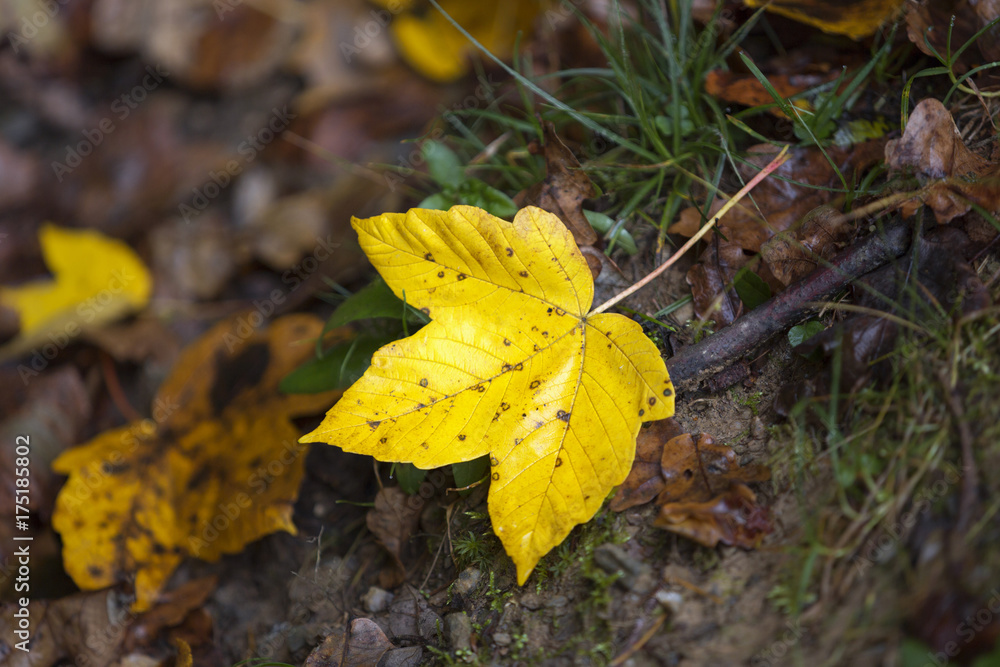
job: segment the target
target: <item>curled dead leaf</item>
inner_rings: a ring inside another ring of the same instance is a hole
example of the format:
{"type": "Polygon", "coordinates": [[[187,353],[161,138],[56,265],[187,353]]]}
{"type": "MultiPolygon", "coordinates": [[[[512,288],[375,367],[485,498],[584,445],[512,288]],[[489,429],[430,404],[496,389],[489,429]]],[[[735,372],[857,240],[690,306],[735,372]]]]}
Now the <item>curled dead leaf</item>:
{"type": "Polygon", "coordinates": [[[714,547],[719,543],[746,548],[756,548],[765,535],[773,530],[767,508],[756,505],[756,495],[745,485],[734,482],[727,492],[710,500],[702,502],[679,502],[663,505],[654,525],[686,537],[706,547],[714,547]]]}

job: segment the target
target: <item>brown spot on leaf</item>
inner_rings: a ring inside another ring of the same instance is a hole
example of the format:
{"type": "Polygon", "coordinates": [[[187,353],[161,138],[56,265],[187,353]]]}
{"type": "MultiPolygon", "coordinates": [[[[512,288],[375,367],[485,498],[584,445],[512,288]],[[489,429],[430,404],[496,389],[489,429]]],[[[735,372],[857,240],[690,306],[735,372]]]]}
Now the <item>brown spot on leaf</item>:
{"type": "Polygon", "coordinates": [[[657,400],[655,397],[650,397],[648,400],[648,404],[651,406],[653,406],[656,404],[657,400]]]}
{"type": "Polygon", "coordinates": [[[646,412],[642,409],[640,409],[638,414],[640,415],[638,416],[643,416],[645,413],[646,412]]]}
{"type": "Polygon", "coordinates": [[[512,257],[514,253],[513,254],[513,250],[511,247],[507,247],[505,250],[506,253],[508,257],[512,257]]]}
{"type": "Polygon", "coordinates": [[[503,402],[502,402],[500,406],[501,407],[501,411],[507,411],[510,407],[509,403],[503,402]]]}
{"type": "Polygon", "coordinates": [[[529,385],[529,389],[533,389],[537,388],[541,384],[540,380],[537,379],[532,381],[529,385]]]}
{"type": "Polygon", "coordinates": [[[467,275],[463,273],[459,273],[457,277],[458,280],[461,281],[466,279],[467,277],[467,275]]]}
{"type": "Polygon", "coordinates": [[[424,307],[420,309],[420,311],[429,316],[430,314],[430,309],[426,307],[424,307]]]}
{"type": "Polygon", "coordinates": [[[446,277],[445,276],[445,274],[443,271],[439,271],[441,272],[438,272],[437,277],[442,278],[446,277]]]}
{"type": "Polygon", "coordinates": [[[434,259],[433,255],[429,252],[424,254],[424,258],[425,260],[430,261],[434,261],[434,259]]]}
{"type": "Polygon", "coordinates": [[[563,410],[558,410],[556,416],[557,418],[563,421],[568,423],[571,415],[571,413],[563,410]]]}
{"type": "Polygon", "coordinates": [[[465,440],[467,436],[463,434],[461,434],[457,437],[460,441],[464,441],[465,440]]]}
{"type": "Polygon", "coordinates": [[[559,457],[558,456],[555,462],[555,467],[560,467],[562,464],[562,459],[559,457]]]}
{"type": "Polygon", "coordinates": [[[668,397],[672,396],[673,392],[670,388],[668,388],[663,391],[663,396],[668,397]]]}
{"type": "Polygon", "coordinates": [[[477,384],[474,388],[478,393],[482,393],[486,391],[486,387],[481,384],[477,384]]]}
{"type": "Polygon", "coordinates": [[[372,430],[373,430],[377,429],[380,424],[380,421],[368,421],[367,423],[372,430]]]}
{"type": "Polygon", "coordinates": [[[387,442],[387,438],[385,437],[383,437],[379,439],[380,444],[384,444],[387,442]]]}
{"type": "Polygon", "coordinates": [[[511,342],[506,338],[504,338],[503,341],[503,345],[506,346],[510,346],[511,344],[511,342]]]}
{"type": "Polygon", "coordinates": [[[521,277],[526,278],[530,275],[529,274],[527,271],[520,271],[519,274],[521,277]]]}
{"type": "Polygon", "coordinates": [[[419,382],[420,386],[426,388],[428,385],[428,381],[426,378],[422,378],[419,382]]]}
{"type": "Polygon", "coordinates": [[[496,481],[500,478],[499,474],[500,473],[494,472],[491,477],[492,480],[496,481]]]}

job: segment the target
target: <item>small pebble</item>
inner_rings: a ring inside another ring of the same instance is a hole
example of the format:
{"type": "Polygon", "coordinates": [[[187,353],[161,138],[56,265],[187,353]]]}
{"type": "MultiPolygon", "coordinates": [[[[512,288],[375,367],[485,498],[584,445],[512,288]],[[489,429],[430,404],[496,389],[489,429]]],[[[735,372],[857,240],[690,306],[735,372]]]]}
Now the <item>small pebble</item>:
{"type": "Polygon", "coordinates": [[[471,648],[471,642],[472,626],[467,612],[457,612],[446,615],[444,619],[445,630],[449,644],[453,650],[467,650],[471,648]]]}
{"type": "Polygon", "coordinates": [[[469,567],[462,571],[455,582],[453,588],[454,592],[464,596],[472,593],[475,589],[481,577],[481,571],[474,567],[469,567]]]}
{"type": "Polygon", "coordinates": [[[661,589],[654,594],[655,599],[664,607],[674,614],[678,614],[682,606],[683,598],[680,593],[670,591],[666,591],[661,589]]]}
{"type": "Polygon", "coordinates": [[[366,610],[372,613],[379,613],[387,609],[394,598],[394,595],[385,590],[378,587],[372,586],[362,598],[362,601],[366,610]]]}
{"type": "Polygon", "coordinates": [[[493,642],[498,646],[507,646],[511,644],[512,640],[510,634],[502,632],[498,632],[493,634],[493,642]]]}

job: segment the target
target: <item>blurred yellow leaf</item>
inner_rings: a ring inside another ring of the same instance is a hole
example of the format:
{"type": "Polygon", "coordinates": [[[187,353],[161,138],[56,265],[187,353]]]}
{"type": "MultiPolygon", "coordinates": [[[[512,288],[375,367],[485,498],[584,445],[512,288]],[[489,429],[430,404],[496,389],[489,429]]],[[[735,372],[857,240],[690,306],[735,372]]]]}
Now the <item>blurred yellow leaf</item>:
{"type": "Polygon", "coordinates": [[[891,20],[903,4],[903,0],[853,0],[846,2],[842,0],[743,0],[747,6],[755,8],[763,6],[770,11],[818,28],[828,33],[845,35],[854,39],[861,39],[872,34],[883,24],[891,20]]]}
{"type": "Polygon", "coordinates": [[[17,311],[20,321],[20,335],[0,350],[0,359],[8,358],[51,338],[62,346],[87,327],[96,327],[144,307],[148,302],[152,287],[152,281],[148,270],[136,253],[125,242],[107,237],[93,230],[73,230],[46,224],[41,227],[39,238],[43,257],[54,277],[15,287],[0,287],[0,304],[17,311]]]}
{"type": "Polygon", "coordinates": [[[635,322],[618,314],[588,314],[594,297],[591,273],[570,232],[555,215],[534,207],[524,208],[510,224],[475,207],[456,206],[448,211],[418,210],[352,221],[364,251],[395,293],[431,316],[432,322],[412,336],[383,347],[374,355],[371,367],[331,410],[319,428],[302,438],[302,442],[323,441],[353,452],[430,468],[491,455],[489,507],[494,529],[517,566],[519,582],[523,584],[540,558],[564,539],[573,527],[593,517],[614,485],[621,483],[630,472],[640,423],[673,415],[673,389],[660,353],[635,322]]]}
{"type": "MultiPolygon", "coordinates": [[[[446,17],[428,5],[414,1],[376,0],[378,4],[390,11],[402,12],[391,20],[390,30],[404,59],[419,72],[430,79],[441,82],[454,81],[469,72],[469,55],[477,49],[446,17]]],[[[467,2],[463,0],[441,0],[440,5],[452,18],[493,54],[501,58],[509,58],[519,31],[530,31],[535,16],[543,9],[544,4],[534,0],[467,2]]]]}
{"type": "Polygon", "coordinates": [[[320,410],[340,393],[288,396],[277,393],[279,380],[314,353],[313,340],[320,335],[324,323],[310,315],[290,315],[277,320],[263,333],[247,324],[250,315],[220,323],[186,349],[152,403],[153,418],[104,432],[88,443],[64,452],[53,464],[53,469],[70,477],[57,498],[52,524],[62,536],[65,569],[81,589],[97,589],[134,578],[136,612],[146,610],[183,557],[191,555],[210,561],[241,550],[245,544],[278,530],[296,533],[291,514],[303,473],[306,448],[296,442],[297,431],[290,418],[320,410]]]}

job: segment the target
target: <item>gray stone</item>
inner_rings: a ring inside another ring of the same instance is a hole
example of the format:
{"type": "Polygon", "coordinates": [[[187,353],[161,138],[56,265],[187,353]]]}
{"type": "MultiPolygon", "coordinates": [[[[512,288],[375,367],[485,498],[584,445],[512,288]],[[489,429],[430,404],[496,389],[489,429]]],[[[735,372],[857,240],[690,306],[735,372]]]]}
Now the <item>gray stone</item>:
{"type": "Polygon", "coordinates": [[[421,664],[423,651],[421,647],[417,646],[408,647],[393,649],[387,652],[379,662],[379,667],[417,667],[421,664]]]}
{"type": "Polygon", "coordinates": [[[455,612],[447,615],[444,620],[446,637],[449,644],[453,650],[466,650],[471,649],[471,639],[472,629],[471,620],[466,612],[455,612]]]}
{"type": "Polygon", "coordinates": [[[362,598],[363,603],[366,610],[372,613],[380,613],[388,608],[395,596],[387,591],[378,587],[372,586],[362,598]]]}
{"type": "Polygon", "coordinates": [[[622,577],[616,582],[626,589],[643,594],[651,591],[654,585],[651,567],[631,557],[619,546],[612,544],[603,544],[594,550],[594,562],[605,571],[611,573],[621,571],[622,577]]]}
{"type": "Polygon", "coordinates": [[[533,592],[527,592],[521,596],[519,601],[522,606],[533,611],[540,609],[544,606],[544,601],[541,596],[533,592]]]}
{"type": "Polygon", "coordinates": [[[493,634],[492,638],[494,643],[498,646],[507,646],[511,644],[512,640],[510,634],[502,632],[498,632],[493,634]]]}
{"type": "Polygon", "coordinates": [[[475,590],[482,575],[480,570],[474,567],[469,567],[461,572],[455,582],[453,588],[454,592],[465,596],[470,594],[475,590]]]}

